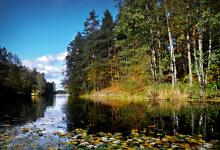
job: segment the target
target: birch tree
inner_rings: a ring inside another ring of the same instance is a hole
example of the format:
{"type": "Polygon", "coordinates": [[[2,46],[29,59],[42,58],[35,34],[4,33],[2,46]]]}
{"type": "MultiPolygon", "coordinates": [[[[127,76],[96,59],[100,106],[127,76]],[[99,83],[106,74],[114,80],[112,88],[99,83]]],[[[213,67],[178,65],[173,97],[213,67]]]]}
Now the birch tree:
{"type": "Polygon", "coordinates": [[[177,74],[176,65],[176,61],[174,51],[173,39],[172,36],[170,24],[170,13],[168,9],[168,8],[167,4],[168,5],[166,0],[165,1],[165,8],[166,18],[167,24],[167,28],[169,39],[169,48],[170,52],[171,64],[170,63],[171,68],[172,82],[172,87],[174,87],[177,80],[177,74]]]}

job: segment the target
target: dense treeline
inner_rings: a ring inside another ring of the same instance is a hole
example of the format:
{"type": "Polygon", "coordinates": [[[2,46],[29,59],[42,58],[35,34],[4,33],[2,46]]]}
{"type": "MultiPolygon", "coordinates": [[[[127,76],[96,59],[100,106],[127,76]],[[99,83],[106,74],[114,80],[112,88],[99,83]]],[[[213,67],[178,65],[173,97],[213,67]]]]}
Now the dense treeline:
{"type": "Polygon", "coordinates": [[[100,22],[94,10],[90,12],[90,13],[87,19],[84,24],[85,29],[82,33],[78,33],[73,41],[69,44],[68,51],[68,56],[66,57],[67,61],[67,79],[66,81],[68,85],[69,92],[79,93],[89,91],[93,89],[99,90],[110,85],[110,78],[112,77],[112,73],[110,71],[111,67],[110,62],[112,59],[114,51],[113,44],[113,28],[114,26],[113,19],[111,14],[107,9],[104,13],[104,18],[102,19],[102,23],[100,26],[100,22]]]}
{"type": "Polygon", "coordinates": [[[178,83],[184,84],[188,89],[189,97],[198,86],[199,95],[204,97],[206,89],[215,90],[220,89],[220,2],[212,0],[186,0],[182,1],[174,0],[170,1],[164,0],[118,0],[119,6],[119,14],[114,22],[109,11],[105,12],[100,25],[97,15],[92,11],[84,24],[84,31],[77,34],[74,40],[70,43],[68,47],[66,83],[70,92],[78,94],[94,90],[99,90],[119,83],[120,84],[128,85],[137,89],[142,89],[147,85],[171,83],[172,88],[178,87],[178,83]]]}
{"type": "Polygon", "coordinates": [[[1,96],[7,96],[15,94],[24,95],[28,95],[26,96],[33,94],[40,95],[44,95],[53,92],[55,87],[54,83],[52,83],[46,82],[45,78],[43,73],[40,73],[35,70],[37,69],[31,70],[24,66],[22,66],[21,62],[17,55],[12,53],[5,48],[1,48],[0,46],[0,92],[1,96]]]}

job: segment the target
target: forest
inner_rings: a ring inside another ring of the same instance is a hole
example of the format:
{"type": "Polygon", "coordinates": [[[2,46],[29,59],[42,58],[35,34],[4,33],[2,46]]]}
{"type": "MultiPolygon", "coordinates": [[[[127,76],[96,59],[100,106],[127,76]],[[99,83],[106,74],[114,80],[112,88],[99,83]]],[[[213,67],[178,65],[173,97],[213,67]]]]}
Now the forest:
{"type": "Polygon", "coordinates": [[[67,88],[69,92],[76,95],[80,95],[88,93],[99,93],[105,91],[102,93],[130,93],[128,94],[138,93],[150,97],[170,98],[178,96],[185,98],[203,99],[219,96],[220,80],[220,2],[212,0],[186,0],[182,1],[174,0],[170,1],[166,0],[155,0],[151,1],[145,0],[117,0],[117,5],[119,12],[115,20],[108,9],[106,10],[101,20],[93,9],[84,23],[84,30],[77,33],[74,40],[70,42],[67,49],[68,53],[66,60],[67,66],[66,77],[63,83],[67,88]]]}
{"type": "Polygon", "coordinates": [[[31,70],[25,66],[23,66],[19,58],[16,54],[11,53],[10,51],[3,47],[2,49],[0,46],[0,95],[4,97],[6,96],[13,95],[21,95],[30,97],[32,93],[32,95],[46,95],[50,93],[53,93],[55,89],[55,85],[54,83],[46,82],[46,80],[44,74],[39,72],[35,69],[31,70]]]}
{"type": "Polygon", "coordinates": [[[37,69],[25,67],[18,56],[4,47],[0,47],[0,149],[43,149],[54,150],[63,149],[67,150],[78,149],[121,149],[136,150],[157,149],[163,150],[196,149],[201,150],[220,149],[220,8],[220,1],[208,0],[126,0],[58,1],[47,0],[41,1],[20,0],[20,1],[2,2],[4,26],[7,31],[7,36],[2,35],[7,44],[1,43],[9,48],[15,46],[20,57],[28,61],[27,65],[36,66],[37,69]],[[46,77],[56,83],[58,89],[55,93],[55,84],[46,81],[46,77]],[[21,19],[22,24],[15,24],[21,19]],[[12,22],[15,28],[9,27],[12,22]],[[62,81],[63,89],[59,86],[62,81]],[[13,8],[8,4],[13,4],[13,8]],[[82,23],[82,27],[77,23],[82,23]]]}

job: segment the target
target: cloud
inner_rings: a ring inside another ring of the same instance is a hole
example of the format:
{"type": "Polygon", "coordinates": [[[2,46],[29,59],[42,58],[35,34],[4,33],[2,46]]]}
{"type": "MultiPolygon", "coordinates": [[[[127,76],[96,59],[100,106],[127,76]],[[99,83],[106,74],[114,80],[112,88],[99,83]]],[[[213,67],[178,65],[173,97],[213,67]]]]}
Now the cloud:
{"type": "Polygon", "coordinates": [[[49,63],[54,61],[55,60],[54,57],[55,56],[49,55],[45,56],[44,56],[37,58],[38,63],[39,62],[42,62],[49,63]]]}
{"type": "Polygon", "coordinates": [[[56,58],[57,61],[64,61],[66,59],[67,53],[68,52],[65,52],[58,54],[56,58]]]}
{"type": "Polygon", "coordinates": [[[62,89],[61,83],[64,77],[63,73],[64,73],[66,67],[65,63],[65,59],[67,54],[67,52],[63,52],[55,55],[51,55],[51,54],[39,57],[32,61],[28,60],[22,60],[23,64],[31,69],[32,69],[36,68],[38,72],[44,73],[47,80],[47,81],[52,82],[53,82],[56,84],[56,88],[58,89],[62,89]]]}

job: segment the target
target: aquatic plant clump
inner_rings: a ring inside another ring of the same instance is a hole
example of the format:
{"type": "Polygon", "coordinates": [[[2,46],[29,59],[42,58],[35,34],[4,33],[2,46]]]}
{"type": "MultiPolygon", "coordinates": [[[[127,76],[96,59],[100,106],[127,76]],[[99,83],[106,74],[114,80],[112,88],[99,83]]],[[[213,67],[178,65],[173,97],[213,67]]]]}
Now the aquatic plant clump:
{"type": "Polygon", "coordinates": [[[76,129],[72,132],[63,133],[63,132],[46,133],[42,130],[36,129],[21,129],[21,133],[15,136],[14,133],[6,132],[0,135],[0,145],[1,149],[131,149],[129,150],[136,149],[216,149],[219,141],[208,141],[210,142],[205,141],[201,135],[197,135],[193,136],[179,134],[177,133],[173,135],[169,135],[154,137],[147,136],[144,131],[140,132],[139,133],[137,129],[133,129],[128,136],[123,136],[122,133],[105,133],[101,132],[94,134],[88,134],[87,130],[80,129],[76,129]]]}

